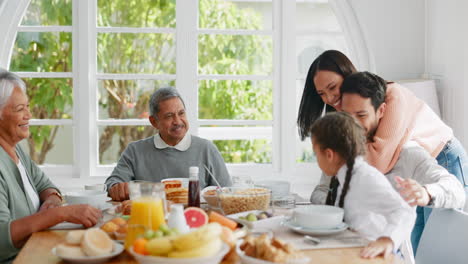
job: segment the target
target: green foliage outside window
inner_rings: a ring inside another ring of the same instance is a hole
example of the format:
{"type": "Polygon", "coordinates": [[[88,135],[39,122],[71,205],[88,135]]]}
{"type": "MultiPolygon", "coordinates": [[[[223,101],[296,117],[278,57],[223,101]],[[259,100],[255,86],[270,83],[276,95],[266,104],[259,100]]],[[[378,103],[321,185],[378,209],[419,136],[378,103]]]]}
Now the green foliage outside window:
{"type": "MultiPolygon", "coordinates": [[[[129,73],[176,74],[175,55],[175,36],[171,34],[141,33],[136,34],[124,33],[100,33],[97,37],[97,69],[99,73],[129,73]]],[[[272,58],[273,54],[271,37],[250,35],[235,36],[227,35],[200,35],[198,45],[198,64],[199,74],[225,74],[246,75],[255,74],[268,75],[272,73],[272,58]]],[[[272,81],[224,81],[206,80],[199,83],[199,99],[198,116],[203,119],[273,120],[272,81]]],[[[51,72],[72,72],[72,44],[71,33],[19,33],[11,61],[10,71],[51,72]]],[[[176,27],[175,14],[175,1],[163,0],[144,0],[110,1],[98,0],[98,26],[170,27],[176,27]]],[[[105,116],[112,119],[141,118],[147,115],[148,102],[151,92],[137,81],[119,80],[104,80],[99,83],[98,101],[101,111],[105,111],[105,116]]],[[[71,79],[37,79],[26,79],[33,118],[71,118],[71,110],[73,104],[71,79]]],[[[200,0],[199,5],[200,16],[199,28],[260,28],[261,16],[253,10],[245,9],[241,11],[232,3],[216,0],[200,0]]],[[[222,154],[226,162],[256,162],[267,163],[271,162],[271,145],[265,140],[220,140],[214,142],[222,154]]],[[[118,160],[120,154],[130,142],[147,137],[155,133],[153,128],[107,126],[100,135],[99,142],[100,161],[102,162],[102,154],[110,148],[114,138],[118,137],[119,149],[114,161],[118,160]]],[[[47,1],[33,0],[31,5],[40,10],[37,21],[46,21],[51,25],[71,25],[71,0],[55,0],[47,1]],[[69,15],[51,16],[57,10],[68,10],[69,15]]],[[[39,163],[43,163],[47,154],[53,146],[56,131],[44,131],[48,129],[56,130],[57,126],[31,127],[31,137],[28,141],[32,158],[39,163]]],[[[174,81],[162,82],[153,82],[154,89],[167,85],[174,85],[174,81]]]]}

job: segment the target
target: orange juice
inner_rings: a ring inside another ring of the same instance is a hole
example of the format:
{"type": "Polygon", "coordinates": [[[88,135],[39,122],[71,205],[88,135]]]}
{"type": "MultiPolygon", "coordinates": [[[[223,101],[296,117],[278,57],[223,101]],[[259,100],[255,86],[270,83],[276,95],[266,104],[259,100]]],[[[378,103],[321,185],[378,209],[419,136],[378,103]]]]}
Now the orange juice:
{"type": "Polygon", "coordinates": [[[138,236],[143,234],[147,229],[158,230],[160,225],[165,223],[163,204],[162,198],[150,197],[140,197],[132,200],[132,206],[125,243],[125,248],[128,249],[132,245],[134,241],[138,236]]]}

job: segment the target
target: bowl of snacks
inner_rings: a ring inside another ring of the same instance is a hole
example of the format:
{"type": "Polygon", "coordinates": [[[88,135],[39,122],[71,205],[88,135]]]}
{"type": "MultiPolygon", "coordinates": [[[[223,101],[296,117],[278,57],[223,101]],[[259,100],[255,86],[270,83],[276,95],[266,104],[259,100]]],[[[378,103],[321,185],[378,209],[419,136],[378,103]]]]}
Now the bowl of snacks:
{"type": "Polygon", "coordinates": [[[240,258],[242,264],[270,264],[275,263],[298,264],[304,264],[309,263],[310,259],[291,245],[272,236],[272,238],[265,234],[258,236],[247,236],[237,244],[236,251],[240,258]]]}
{"type": "Polygon", "coordinates": [[[219,206],[225,215],[240,213],[241,212],[255,210],[266,210],[270,207],[271,194],[271,190],[264,188],[240,187],[225,187],[217,190],[219,201],[219,206]]]}
{"type": "Polygon", "coordinates": [[[253,211],[248,211],[235,214],[227,215],[227,217],[251,229],[268,226],[272,228],[280,226],[285,217],[282,215],[275,216],[268,211],[260,210],[251,210],[253,211]]]}

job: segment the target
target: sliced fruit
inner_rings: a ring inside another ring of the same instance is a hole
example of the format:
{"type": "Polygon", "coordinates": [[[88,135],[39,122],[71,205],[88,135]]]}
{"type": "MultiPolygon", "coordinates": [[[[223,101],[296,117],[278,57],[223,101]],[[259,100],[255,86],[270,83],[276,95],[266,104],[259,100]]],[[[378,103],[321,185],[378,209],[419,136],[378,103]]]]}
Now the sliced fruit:
{"type": "Polygon", "coordinates": [[[160,237],[162,238],[155,238],[149,241],[146,245],[146,250],[149,254],[157,256],[166,256],[173,248],[170,238],[164,237],[160,237]]]}
{"type": "Polygon", "coordinates": [[[113,243],[109,236],[102,230],[98,228],[91,228],[86,230],[84,234],[82,239],[81,246],[85,254],[89,256],[100,256],[108,254],[112,252],[113,248],[113,243]]]}
{"type": "Polygon", "coordinates": [[[72,231],[69,231],[66,236],[66,242],[71,245],[80,245],[82,240],[82,238],[85,232],[85,230],[76,230],[72,231]]]}
{"type": "Polygon", "coordinates": [[[82,251],[81,247],[77,246],[70,246],[63,244],[59,244],[56,248],[56,254],[60,256],[69,257],[82,257],[86,256],[84,252],[82,251]]]}
{"type": "Polygon", "coordinates": [[[249,213],[247,216],[247,220],[251,222],[254,222],[258,220],[256,215],[252,213],[249,213]]]}
{"type": "Polygon", "coordinates": [[[168,254],[168,257],[173,258],[184,258],[205,257],[209,257],[215,255],[220,250],[222,246],[222,241],[218,238],[206,243],[201,243],[198,245],[199,247],[184,251],[173,251],[168,254]]]}
{"type": "Polygon", "coordinates": [[[134,252],[144,255],[148,255],[148,251],[146,249],[146,245],[148,241],[144,238],[139,238],[134,241],[133,248],[134,252]]]}
{"type": "Polygon", "coordinates": [[[216,212],[212,211],[209,214],[209,223],[216,222],[222,225],[231,229],[231,230],[235,230],[237,227],[237,223],[234,221],[216,212]]]}
{"type": "Polygon", "coordinates": [[[222,226],[222,230],[221,237],[222,241],[229,245],[230,247],[234,247],[236,243],[237,240],[233,233],[233,231],[229,228],[225,226],[222,226]]]}
{"type": "Polygon", "coordinates": [[[186,218],[187,225],[191,228],[197,228],[207,224],[208,222],[208,216],[205,212],[205,211],[199,208],[195,207],[189,207],[184,210],[185,219],[186,218]]]}

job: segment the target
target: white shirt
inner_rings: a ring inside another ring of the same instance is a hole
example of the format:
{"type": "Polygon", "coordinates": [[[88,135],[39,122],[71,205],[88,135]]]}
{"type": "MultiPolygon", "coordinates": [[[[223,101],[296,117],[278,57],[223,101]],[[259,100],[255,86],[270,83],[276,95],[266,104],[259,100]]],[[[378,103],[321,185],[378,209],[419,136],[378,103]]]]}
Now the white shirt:
{"type": "Polygon", "coordinates": [[[180,151],[185,151],[190,147],[191,143],[191,135],[188,133],[186,133],[184,137],[179,143],[174,146],[171,146],[169,145],[161,138],[159,133],[157,133],[154,137],[154,144],[156,148],[161,149],[170,148],[174,148],[180,151]]]}
{"type": "Polygon", "coordinates": [[[420,184],[424,186],[433,199],[433,203],[431,207],[438,208],[463,208],[465,201],[465,192],[463,187],[459,180],[453,175],[448,172],[444,167],[440,166],[437,162],[427,151],[414,141],[408,141],[402,148],[397,162],[390,172],[385,175],[392,184],[392,185],[396,187],[395,176],[399,176],[403,178],[408,178],[413,179],[420,184]]]}
{"type": "MultiPolygon", "coordinates": [[[[363,157],[356,158],[348,191],[344,201],[344,217],[347,224],[365,238],[373,241],[381,237],[388,237],[392,239],[395,249],[400,247],[401,243],[410,236],[416,217],[415,210],[407,204],[395,190],[385,176],[376,169],[364,161],[363,157]]],[[[338,190],[336,200],[336,205],[338,205],[348,166],[344,165],[339,170],[336,176],[340,184],[338,190]]]]}
{"type": "Polygon", "coordinates": [[[22,179],[22,180],[24,188],[26,192],[34,207],[35,211],[39,210],[40,200],[38,195],[32,186],[30,182],[25,169],[21,162],[21,160],[20,159],[17,165],[22,179]]]}

